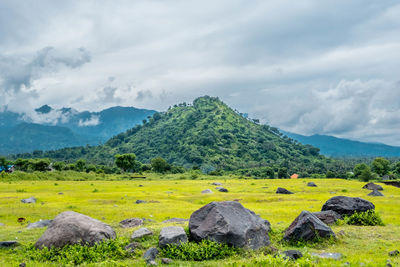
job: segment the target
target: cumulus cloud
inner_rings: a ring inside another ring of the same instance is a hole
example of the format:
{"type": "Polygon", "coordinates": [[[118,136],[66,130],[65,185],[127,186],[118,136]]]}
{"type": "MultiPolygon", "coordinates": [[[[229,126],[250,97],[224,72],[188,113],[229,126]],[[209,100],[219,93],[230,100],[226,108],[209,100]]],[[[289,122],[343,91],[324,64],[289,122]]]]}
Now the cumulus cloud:
{"type": "Polygon", "coordinates": [[[88,119],[84,120],[80,119],[78,124],[80,127],[89,126],[95,126],[99,124],[100,122],[100,117],[95,115],[93,115],[88,119]]]}

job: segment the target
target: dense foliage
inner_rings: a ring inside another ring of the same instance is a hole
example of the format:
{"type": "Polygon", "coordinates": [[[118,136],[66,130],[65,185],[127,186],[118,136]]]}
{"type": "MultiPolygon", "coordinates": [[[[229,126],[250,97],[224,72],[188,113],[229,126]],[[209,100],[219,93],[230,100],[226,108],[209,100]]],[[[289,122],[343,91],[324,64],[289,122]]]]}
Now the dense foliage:
{"type": "Polygon", "coordinates": [[[377,213],[373,210],[369,210],[365,212],[356,212],[353,214],[344,218],[345,223],[352,225],[373,226],[383,226],[384,224],[379,214],[377,213]]]}

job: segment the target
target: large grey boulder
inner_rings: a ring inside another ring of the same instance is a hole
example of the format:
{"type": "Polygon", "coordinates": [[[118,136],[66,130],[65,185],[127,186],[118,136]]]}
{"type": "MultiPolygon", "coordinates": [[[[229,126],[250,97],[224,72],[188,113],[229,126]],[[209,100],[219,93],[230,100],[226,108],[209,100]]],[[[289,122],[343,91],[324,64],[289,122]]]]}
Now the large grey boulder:
{"type": "Polygon", "coordinates": [[[335,237],[335,235],[331,228],[325,224],[314,215],[307,211],[302,211],[300,215],[295,219],[285,232],[284,239],[288,241],[311,241],[317,238],[335,237]]]}
{"type": "Polygon", "coordinates": [[[39,221],[32,223],[31,223],[27,225],[27,229],[41,228],[49,226],[53,220],[39,220],[39,221]]]}
{"type": "Polygon", "coordinates": [[[67,212],[60,213],[53,221],[44,233],[36,243],[35,248],[49,247],[47,248],[53,247],[60,248],[66,245],[75,244],[88,245],[90,246],[105,239],[114,239],[116,236],[115,232],[112,227],[100,221],[79,213],[71,211],[65,211],[67,212]]]}
{"type": "Polygon", "coordinates": [[[374,204],[366,200],[360,198],[356,198],[343,196],[335,196],[326,201],[322,208],[322,211],[331,210],[332,210],[338,213],[343,216],[344,215],[351,215],[356,212],[364,212],[366,211],[375,209],[375,208],[374,204]]]}
{"type": "Polygon", "coordinates": [[[132,234],[131,239],[132,240],[139,239],[143,237],[148,236],[153,234],[153,232],[148,229],[144,227],[142,228],[141,228],[137,230],[132,234]]]}
{"type": "Polygon", "coordinates": [[[381,192],[376,189],[375,188],[374,190],[367,195],[371,196],[384,196],[381,192]]]}
{"type": "Polygon", "coordinates": [[[284,188],[278,187],[276,193],[277,194],[294,194],[294,193],[284,188]]]}
{"type": "Polygon", "coordinates": [[[182,227],[175,226],[171,226],[169,227],[165,227],[161,229],[159,236],[159,247],[164,247],[170,244],[177,245],[188,242],[188,239],[186,233],[182,227]]]}
{"type": "Polygon", "coordinates": [[[252,211],[245,208],[238,202],[234,201],[224,201],[222,202],[212,202],[204,206],[192,214],[189,221],[189,230],[192,238],[196,241],[200,241],[206,239],[220,243],[223,243],[238,247],[247,247],[253,249],[257,249],[266,246],[270,244],[268,233],[270,229],[270,225],[268,221],[262,219],[252,211]]]}
{"type": "Polygon", "coordinates": [[[343,219],[341,215],[336,212],[332,210],[329,210],[325,211],[311,213],[314,215],[324,223],[328,225],[333,224],[338,220],[343,219]]]}
{"type": "Polygon", "coordinates": [[[37,199],[34,197],[29,197],[31,198],[23,199],[20,201],[23,203],[36,203],[37,199]]]}
{"type": "Polygon", "coordinates": [[[362,187],[363,189],[376,190],[383,190],[383,187],[379,185],[375,184],[371,182],[369,183],[368,183],[362,187]]]}

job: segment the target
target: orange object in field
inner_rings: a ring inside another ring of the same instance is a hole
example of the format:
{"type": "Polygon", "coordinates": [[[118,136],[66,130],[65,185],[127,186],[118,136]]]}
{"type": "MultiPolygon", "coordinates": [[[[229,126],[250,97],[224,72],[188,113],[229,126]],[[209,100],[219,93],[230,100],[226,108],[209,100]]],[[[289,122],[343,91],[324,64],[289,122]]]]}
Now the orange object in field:
{"type": "Polygon", "coordinates": [[[289,177],[292,179],[298,179],[299,174],[298,176],[298,174],[293,174],[289,177]]]}

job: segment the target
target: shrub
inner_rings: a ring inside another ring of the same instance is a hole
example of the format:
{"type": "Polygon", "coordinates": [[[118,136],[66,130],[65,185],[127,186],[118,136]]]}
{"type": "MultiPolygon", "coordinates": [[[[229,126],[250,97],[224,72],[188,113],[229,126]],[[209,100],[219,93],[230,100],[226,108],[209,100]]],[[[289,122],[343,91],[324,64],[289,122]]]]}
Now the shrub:
{"type": "Polygon", "coordinates": [[[169,245],[161,250],[161,254],[165,257],[173,259],[187,260],[194,261],[199,261],[215,259],[221,259],[233,255],[241,251],[237,248],[231,247],[226,244],[222,244],[207,240],[203,240],[198,243],[193,243],[191,242],[182,244],[178,246],[174,245],[169,245]]]}
{"type": "Polygon", "coordinates": [[[377,213],[373,210],[369,210],[365,212],[356,212],[350,216],[345,217],[344,220],[347,224],[352,225],[374,226],[378,225],[383,226],[384,224],[379,214],[377,213]]]}

